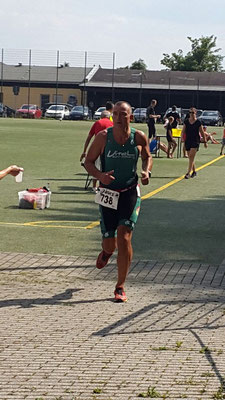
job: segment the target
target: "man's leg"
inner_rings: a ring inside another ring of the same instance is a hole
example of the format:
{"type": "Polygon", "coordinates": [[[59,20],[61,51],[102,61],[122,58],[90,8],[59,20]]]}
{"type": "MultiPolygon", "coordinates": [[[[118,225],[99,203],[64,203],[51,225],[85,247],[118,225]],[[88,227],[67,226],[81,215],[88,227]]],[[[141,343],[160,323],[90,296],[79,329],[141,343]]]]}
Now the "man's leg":
{"type": "Polygon", "coordinates": [[[102,269],[108,263],[109,259],[112,255],[116,248],[117,241],[115,236],[111,238],[103,238],[102,245],[102,251],[99,255],[97,259],[96,266],[98,269],[102,269]]]}
{"type": "Polygon", "coordinates": [[[118,274],[118,278],[116,286],[116,288],[124,288],[125,281],[129,270],[130,265],[132,260],[133,252],[131,241],[132,237],[132,231],[128,228],[126,226],[120,225],[117,230],[117,242],[118,254],[117,258],[118,274]]]}

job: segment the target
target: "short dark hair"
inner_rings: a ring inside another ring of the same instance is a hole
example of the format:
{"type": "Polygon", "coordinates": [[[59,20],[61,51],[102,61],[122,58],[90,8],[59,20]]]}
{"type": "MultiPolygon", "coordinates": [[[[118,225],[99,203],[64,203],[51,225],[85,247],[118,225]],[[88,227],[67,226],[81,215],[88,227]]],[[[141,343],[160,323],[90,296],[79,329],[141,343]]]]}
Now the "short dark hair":
{"type": "Polygon", "coordinates": [[[176,105],[173,105],[172,107],[172,111],[175,111],[176,109],[176,105]]]}
{"type": "Polygon", "coordinates": [[[114,105],[111,101],[107,101],[106,104],[106,108],[107,112],[108,110],[112,110],[114,106],[114,105]]]}
{"type": "Polygon", "coordinates": [[[116,102],[115,106],[121,106],[122,104],[126,104],[128,107],[130,111],[130,114],[132,114],[132,109],[130,104],[126,101],[119,101],[117,102],[116,102]]]}

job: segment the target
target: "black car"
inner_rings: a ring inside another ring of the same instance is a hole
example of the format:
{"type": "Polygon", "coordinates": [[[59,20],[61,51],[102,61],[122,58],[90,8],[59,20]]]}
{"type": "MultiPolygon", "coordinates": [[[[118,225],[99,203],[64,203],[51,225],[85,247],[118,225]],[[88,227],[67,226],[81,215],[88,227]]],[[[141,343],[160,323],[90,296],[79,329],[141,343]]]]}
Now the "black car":
{"type": "Polygon", "coordinates": [[[215,110],[204,110],[198,119],[200,120],[203,125],[219,126],[223,126],[223,120],[222,116],[219,111],[215,110]]]}
{"type": "Polygon", "coordinates": [[[73,107],[70,113],[70,117],[68,117],[72,120],[87,120],[91,119],[91,110],[86,106],[77,106],[73,107]]]}

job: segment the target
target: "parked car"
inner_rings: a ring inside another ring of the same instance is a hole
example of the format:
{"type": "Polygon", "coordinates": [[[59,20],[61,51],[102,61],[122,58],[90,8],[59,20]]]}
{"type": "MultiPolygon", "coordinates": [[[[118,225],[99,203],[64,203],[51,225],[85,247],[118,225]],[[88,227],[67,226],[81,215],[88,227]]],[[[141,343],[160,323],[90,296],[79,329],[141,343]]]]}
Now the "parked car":
{"type": "Polygon", "coordinates": [[[16,116],[21,117],[39,118],[41,118],[42,114],[42,112],[40,108],[36,105],[30,104],[31,105],[25,104],[23,104],[20,108],[16,110],[16,116]]]}
{"type": "Polygon", "coordinates": [[[97,120],[101,118],[101,113],[106,110],[106,107],[100,107],[95,111],[94,115],[93,119],[94,117],[94,120],[97,120]]]}
{"type": "Polygon", "coordinates": [[[70,117],[68,117],[72,120],[87,120],[91,119],[91,110],[86,106],[74,106],[70,112],[70,117]]]}
{"type": "Polygon", "coordinates": [[[200,116],[199,119],[203,125],[219,126],[223,126],[223,120],[222,116],[218,110],[204,110],[200,116]]]}
{"type": "Polygon", "coordinates": [[[68,107],[64,105],[52,105],[46,110],[45,115],[46,119],[47,118],[64,119],[69,119],[70,115],[70,111],[68,107]]]}
{"type": "Polygon", "coordinates": [[[203,111],[204,110],[198,109],[197,110],[197,114],[196,115],[199,120],[199,117],[202,115],[203,111]]]}
{"type": "Polygon", "coordinates": [[[134,121],[135,122],[139,122],[141,123],[146,122],[146,116],[147,108],[136,108],[133,113],[134,121]]]}
{"type": "MultiPolygon", "coordinates": [[[[181,123],[183,124],[185,119],[187,116],[189,112],[189,108],[186,109],[186,108],[177,107],[176,110],[179,114],[181,118],[181,123]]],[[[167,109],[163,117],[163,120],[165,120],[166,115],[173,110],[172,109],[171,107],[167,109]]],[[[197,115],[196,113],[197,118],[199,118],[203,111],[204,110],[198,109],[197,110],[197,115]]]]}
{"type": "Polygon", "coordinates": [[[60,105],[67,106],[70,111],[71,111],[74,106],[75,105],[73,105],[69,103],[65,103],[61,102],[56,104],[56,102],[47,102],[49,103],[45,103],[42,107],[42,115],[45,116],[45,112],[51,107],[49,106],[56,105],[60,105]]]}

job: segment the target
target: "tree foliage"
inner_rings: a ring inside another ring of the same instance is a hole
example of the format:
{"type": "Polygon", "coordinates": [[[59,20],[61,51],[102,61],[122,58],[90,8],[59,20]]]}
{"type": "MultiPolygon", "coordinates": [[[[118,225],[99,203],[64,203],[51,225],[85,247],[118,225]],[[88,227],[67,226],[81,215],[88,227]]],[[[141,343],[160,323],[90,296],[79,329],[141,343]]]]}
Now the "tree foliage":
{"type": "Polygon", "coordinates": [[[192,39],[191,37],[187,37],[191,44],[191,50],[185,56],[180,48],[177,53],[172,53],[171,56],[169,54],[163,53],[164,58],[161,60],[161,64],[165,66],[170,70],[175,71],[214,71],[222,71],[222,62],[224,57],[217,53],[221,50],[220,48],[216,49],[216,42],[217,38],[212,35],[210,36],[202,37],[198,39],[192,39]]]}
{"type": "Polygon", "coordinates": [[[133,62],[131,65],[132,66],[126,66],[125,69],[140,70],[145,70],[147,69],[147,65],[145,63],[143,59],[139,58],[138,60],[133,62]]]}

